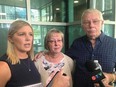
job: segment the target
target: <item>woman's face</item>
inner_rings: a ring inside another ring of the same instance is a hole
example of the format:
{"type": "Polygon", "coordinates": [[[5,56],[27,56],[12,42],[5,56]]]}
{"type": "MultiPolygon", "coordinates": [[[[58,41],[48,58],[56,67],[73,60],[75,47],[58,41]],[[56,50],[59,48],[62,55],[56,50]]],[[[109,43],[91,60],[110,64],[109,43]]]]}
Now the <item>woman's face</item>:
{"type": "Polygon", "coordinates": [[[61,51],[63,47],[63,43],[62,39],[61,34],[57,33],[52,33],[52,36],[51,34],[50,38],[48,42],[48,45],[49,51],[53,53],[57,53],[61,52],[61,51]]]}
{"type": "Polygon", "coordinates": [[[23,52],[26,53],[29,51],[30,51],[31,47],[32,47],[33,37],[33,32],[31,28],[29,27],[31,26],[25,26],[23,27],[16,32],[11,39],[12,42],[14,46],[14,49],[15,51],[23,53],[23,52]]]}

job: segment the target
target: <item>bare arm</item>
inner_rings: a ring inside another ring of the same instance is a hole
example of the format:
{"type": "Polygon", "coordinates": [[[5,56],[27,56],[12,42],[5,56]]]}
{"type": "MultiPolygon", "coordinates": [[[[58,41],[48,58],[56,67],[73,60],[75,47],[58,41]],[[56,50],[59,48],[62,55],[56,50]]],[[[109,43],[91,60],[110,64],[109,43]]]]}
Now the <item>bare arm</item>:
{"type": "Polygon", "coordinates": [[[9,67],[7,63],[0,61],[0,87],[5,87],[5,86],[10,78],[11,77],[11,73],[9,67]]]}

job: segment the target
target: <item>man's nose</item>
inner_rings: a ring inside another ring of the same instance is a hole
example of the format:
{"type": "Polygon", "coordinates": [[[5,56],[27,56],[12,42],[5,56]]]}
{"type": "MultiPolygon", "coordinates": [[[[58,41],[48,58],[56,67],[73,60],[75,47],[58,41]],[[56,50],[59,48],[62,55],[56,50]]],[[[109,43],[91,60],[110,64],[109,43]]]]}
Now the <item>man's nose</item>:
{"type": "Polygon", "coordinates": [[[90,21],[89,26],[93,26],[94,24],[94,22],[92,21],[90,21]]]}

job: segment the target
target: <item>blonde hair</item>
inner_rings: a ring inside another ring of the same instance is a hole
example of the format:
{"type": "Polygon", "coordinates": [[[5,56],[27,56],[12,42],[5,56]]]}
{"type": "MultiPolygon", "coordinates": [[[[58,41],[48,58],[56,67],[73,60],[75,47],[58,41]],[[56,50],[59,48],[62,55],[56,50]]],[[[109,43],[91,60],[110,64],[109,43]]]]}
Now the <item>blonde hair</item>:
{"type": "Polygon", "coordinates": [[[86,10],[82,13],[81,20],[81,25],[83,21],[83,17],[88,13],[94,13],[98,14],[98,15],[100,19],[100,20],[104,20],[103,17],[102,13],[98,10],[96,9],[91,8],[86,10]]]}
{"type": "MultiPolygon", "coordinates": [[[[14,50],[13,46],[14,46],[12,42],[11,43],[10,38],[12,38],[15,33],[23,27],[26,26],[30,26],[32,30],[33,33],[33,30],[30,24],[25,21],[21,20],[17,20],[15,21],[11,24],[8,32],[8,36],[7,47],[7,52],[8,58],[12,64],[20,63],[20,61],[15,51],[14,50]]],[[[34,55],[33,46],[32,46],[30,52],[29,50],[28,55],[32,60],[34,57],[34,55]]],[[[32,43],[33,43],[33,42],[32,41],[32,43]]]]}
{"type": "Polygon", "coordinates": [[[44,41],[44,46],[46,50],[49,50],[48,43],[49,40],[52,34],[57,33],[59,33],[61,36],[63,44],[64,42],[64,34],[59,30],[55,28],[51,29],[50,29],[46,35],[44,41]]]}

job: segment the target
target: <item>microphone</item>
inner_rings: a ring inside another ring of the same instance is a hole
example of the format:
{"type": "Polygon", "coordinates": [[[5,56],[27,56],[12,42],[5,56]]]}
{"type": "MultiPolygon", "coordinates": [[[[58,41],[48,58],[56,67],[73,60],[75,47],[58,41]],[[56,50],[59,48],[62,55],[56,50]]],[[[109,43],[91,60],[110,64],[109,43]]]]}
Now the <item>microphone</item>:
{"type": "Polygon", "coordinates": [[[91,76],[91,80],[95,83],[99,83],[100,87],[105,87],[102,81],[101,80],[105,78],[105,77],[102,71],[99,63],[92,60],[90,60],[85,63],[85,67],[86,67],[88,71],[92,73],[91,76]]]}
{"type": "MultiPolygon", "coordinates": [[[[59,72],[58,70],[53,77],[47,85],[46,87],[51,87],[53,83],[53,80],[55,77],[59,72]]],[[[64,76],[67,76],[67,74],[65,73],[61,74],[64,76]]]]}
{"type": "Polygon", "coordinates": [[[53,80],[58,73],[60,71],[57,71],[50,81],[46,86],[47,87],[51,87],[53,83],[53,80]]]}

